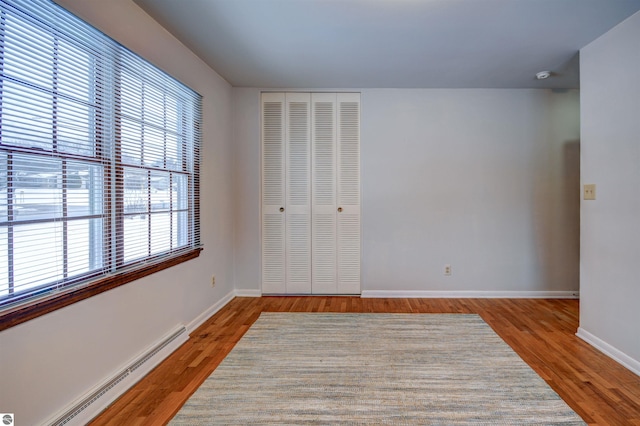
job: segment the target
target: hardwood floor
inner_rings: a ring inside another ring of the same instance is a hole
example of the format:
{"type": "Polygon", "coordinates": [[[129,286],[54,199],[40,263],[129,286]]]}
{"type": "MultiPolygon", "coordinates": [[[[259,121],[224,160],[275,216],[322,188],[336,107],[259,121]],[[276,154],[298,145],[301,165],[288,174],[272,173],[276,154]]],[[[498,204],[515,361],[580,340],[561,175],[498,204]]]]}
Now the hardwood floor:
{"type": "Polygon", "coordinates": [[[640,425],[640,377],[621,366],[575,336],[578,326],[579,304],[577,300],[512,299],[362,299],[358,297],[264,297],[260,298],[236,298],[192,333],[191,338],[168,358],[93,421],[91,425],[165,425],[188,398],[211,373],[262,312],[354,312],[425,313],[478,313],[589,425],[640,425]]]}

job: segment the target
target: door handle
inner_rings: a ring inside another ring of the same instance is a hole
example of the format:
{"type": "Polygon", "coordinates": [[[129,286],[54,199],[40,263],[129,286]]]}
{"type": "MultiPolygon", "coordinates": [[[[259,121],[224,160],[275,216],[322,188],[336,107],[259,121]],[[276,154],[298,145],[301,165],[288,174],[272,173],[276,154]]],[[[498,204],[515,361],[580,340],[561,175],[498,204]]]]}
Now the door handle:
{"type": "Polygon", "coordinates": [[[284,210],[284,207],[280,207],[279,211],[282,212],[284,212],[285,208],[284,210]]]}
{"type": "Polygon", "coordinates": [[[340,212],[342,212],[343,208],[342,210],[342,207],[338,207],[337,211],[340,212]]]}

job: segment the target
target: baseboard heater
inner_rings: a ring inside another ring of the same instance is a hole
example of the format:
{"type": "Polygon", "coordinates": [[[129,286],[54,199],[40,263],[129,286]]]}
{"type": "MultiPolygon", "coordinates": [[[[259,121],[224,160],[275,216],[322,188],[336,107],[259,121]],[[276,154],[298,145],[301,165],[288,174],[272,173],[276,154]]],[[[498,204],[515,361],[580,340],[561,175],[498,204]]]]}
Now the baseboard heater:
{"type": "Polygon", "coordinates": [[[66,425],[98,401],[113,388],[135,372],[152,358],[159,352],[170,344],[187,331],[186,326],[182,327],[144,354],[109,381],[76,404],[64,414],[51,424],[51,426],[61,426],[66,425]]]}

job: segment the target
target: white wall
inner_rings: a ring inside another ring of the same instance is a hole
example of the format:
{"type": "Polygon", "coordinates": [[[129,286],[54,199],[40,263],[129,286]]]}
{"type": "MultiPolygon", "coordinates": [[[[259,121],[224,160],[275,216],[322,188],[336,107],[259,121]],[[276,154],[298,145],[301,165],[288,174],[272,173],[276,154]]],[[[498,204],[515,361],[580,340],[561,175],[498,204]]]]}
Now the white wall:
{"type": "Polygon", "coordinates": [[[260,130],[260,91],[255,89],[237,88],[233,87],[233,143],[234,199],[235,225],[234,247],[235,273],[234,277],[236,288],[256,292],[260,292],[261,282],[260,213],[260,170],[261,165],[260,130]]]}
{"type": "Polygon", "coordinates": [[[126,46],[152,62],[203,95],[204,120],[202,153],[201,200],[202,239],[205,249],[198,258],[4,331],[0,333],[0,378],[0,411],[16,413],[17,424],[39,424],[111,375],[180,324],[188,324],[233,291],[233,196],[231,182],[231,86],[221,78],[154,21],[130,0],[59,0],[62,4],[126,46]],[[212,274],[216,274],[216,287],[211,289],[210,280],[212,274]]]}
{"type": "MultiPolygon", "coordinates": [[[[458,89],[366,89],[362,91],[361,135],[363,226],[362,290],[366,294],[380,292],[428,294],[424,292],[535,292],[539,295],[578,291],[579,232],[579,96],[577,91],[458,89]],[[442,270],[445,263],[452,264],[453,275],[445,277],[442,270]]],[[[260,128],[259,89],[233,88],[234,163],[236,200],[236,288],[256,290],[260,288],[259,199],[260,189],[260,128]]]]}
{"type": "Polygon", "coordinates": [[[640,140],[640,12],[631,17],[581,50],[581,83],[582,183],[596,183],[596,201],[581,201],[581,255],[580,268],[581,292],[580,329],[578,335],[606,352],[640,374],[640,140]]]}

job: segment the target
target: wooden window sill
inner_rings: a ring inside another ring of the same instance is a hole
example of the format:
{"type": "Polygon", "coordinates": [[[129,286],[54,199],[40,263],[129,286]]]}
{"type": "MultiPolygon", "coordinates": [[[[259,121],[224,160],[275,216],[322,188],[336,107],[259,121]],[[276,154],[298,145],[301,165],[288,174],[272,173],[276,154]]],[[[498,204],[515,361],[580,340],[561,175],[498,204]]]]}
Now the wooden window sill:
{"type": "Polygon", "coordinates": [[[16,306],[0,313],[0,331],[2,331],[25,322],[107,291],[144,277],[198,257],[203,248],[197,248],[158,263],[143,265],[135,269],[100,278],[88,285],[78,288],[72,288],[26,304],[16,306]]]}

